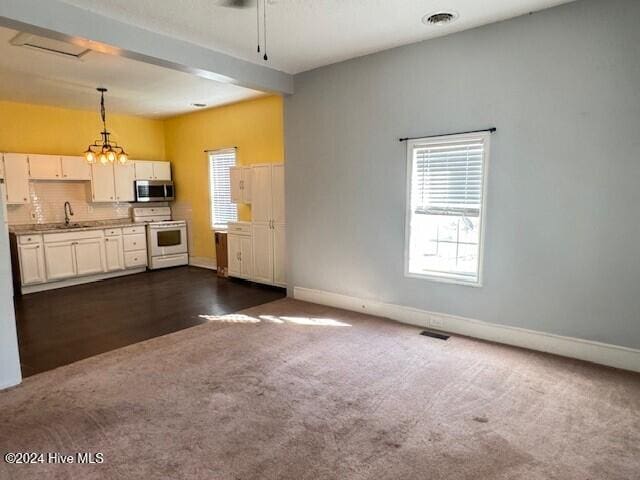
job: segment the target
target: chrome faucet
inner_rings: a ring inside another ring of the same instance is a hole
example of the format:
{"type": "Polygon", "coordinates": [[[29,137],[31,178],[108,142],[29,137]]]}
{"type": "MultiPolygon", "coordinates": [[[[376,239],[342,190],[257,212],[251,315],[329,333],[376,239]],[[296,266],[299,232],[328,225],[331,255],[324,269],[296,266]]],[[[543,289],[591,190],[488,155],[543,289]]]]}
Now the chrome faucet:
{"type": "Polygon", "coordinates": [[[65,225],[69,225],[70,221],[70,220],[69,216],[73,216],[74,214],[71,205],[68,201],[65,201],[64,205],[65,217],[65,225]],[[68,214],[67,211],[67,206],[68,208],[68,214]]]}

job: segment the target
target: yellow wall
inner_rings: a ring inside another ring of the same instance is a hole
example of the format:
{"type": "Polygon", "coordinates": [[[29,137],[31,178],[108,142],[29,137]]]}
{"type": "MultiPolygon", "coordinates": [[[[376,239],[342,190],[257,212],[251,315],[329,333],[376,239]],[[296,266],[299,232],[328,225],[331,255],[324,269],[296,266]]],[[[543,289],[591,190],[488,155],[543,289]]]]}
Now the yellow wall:
{"type": "MultiPolygon", "coordinates": [[[[0,151],[24,153],[34,153],[68,155],[81,155],[86,149],[88,144],[97,139],[101,124],[98,111],[86,111],[39,105],[0,101],[0,151]]],[[[164,124],[162,120],[155,120],[139,117],[107,114],[107,124],[114,140],[124,147],[132,159],[148,159],[165,160],[164,124]]]]}
{"type": "MultiPolygon", "coordinates": [[[[190,210],[190,224],[191,234],[190,255],[215,259],[214,238],[210,223],[210,214],[208,184],[208,165],[207,156],[204,150],[237,146],[237,164],[246,165],[258,163],[282,163],[284,159],[283,102],[280,96],[270,96],[179,116],[165,120],[165,134],[167,158],[172,162],[173,179],[176,185],[177,200],[178,208],[190,210]]],[[[250,210],[246,207],[240,207],[240,219],[250,220],[250,210]]]]}

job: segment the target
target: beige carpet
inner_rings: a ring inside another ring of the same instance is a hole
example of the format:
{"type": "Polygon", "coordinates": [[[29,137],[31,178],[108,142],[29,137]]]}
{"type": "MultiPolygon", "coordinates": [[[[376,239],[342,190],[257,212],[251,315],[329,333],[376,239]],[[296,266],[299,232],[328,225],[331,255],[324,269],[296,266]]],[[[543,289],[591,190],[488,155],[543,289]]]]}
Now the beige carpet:
{"type": "Polygon", "coordinates": [[[239,315],[131,346],[26,379],[22,386],[0,393],[0,451],[62,452],[102,452],[106,461],[101,465],[8,465],[0,461],[0,479],[368,479],[516,479],[603,480],[640,478],[640,375],[460,337],[445,342],[418,335],[419,329],[382,319],[284,299],[251,309],[239,315]]]}

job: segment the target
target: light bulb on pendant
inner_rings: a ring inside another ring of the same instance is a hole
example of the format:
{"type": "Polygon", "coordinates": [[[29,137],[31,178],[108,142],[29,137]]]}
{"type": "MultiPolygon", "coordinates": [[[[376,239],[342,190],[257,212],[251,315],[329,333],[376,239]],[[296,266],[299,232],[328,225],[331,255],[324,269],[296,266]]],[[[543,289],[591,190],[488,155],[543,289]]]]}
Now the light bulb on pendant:
{"type": "Polygon", "coordinates": [[[123,165],[127,163],[128,158],[126,154],[126,153],[123,152],[119,154],[118,159],[119,163],[123,165]]]}
{"type": "Polygon", "coordinates": [[[85,157],[86,161],[90,164],[92,164],[96,162],[96,158],[95,153],[90,150],[87,150],[85,153],[85,157]]]}
{"type": "Polygon", "coordinates": [[[108,151],[107,156],[109,162],[114,163],[116,159],[116,154],[113,150],[109,150],[111,151],[108,151]]]}
{"type": "Polygon", "coordinates": [[[105,153],[101,153],[99,156],[99,160],[102,165],[106,165],[108,162],[109,161],[106,154],[105,153]]]}

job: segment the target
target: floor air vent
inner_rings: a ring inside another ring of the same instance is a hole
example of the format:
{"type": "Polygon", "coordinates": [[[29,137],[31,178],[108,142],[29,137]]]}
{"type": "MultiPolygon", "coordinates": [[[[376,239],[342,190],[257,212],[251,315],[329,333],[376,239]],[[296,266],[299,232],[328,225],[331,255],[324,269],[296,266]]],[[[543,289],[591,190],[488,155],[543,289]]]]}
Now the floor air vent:
{"type": "Polygon", "coordinates": [[[425,330],[420,333],[420,335],[421,335],[438,339],[447,341],[450,337],[451,336],[432,331],[429,331],[425,330]]]}

